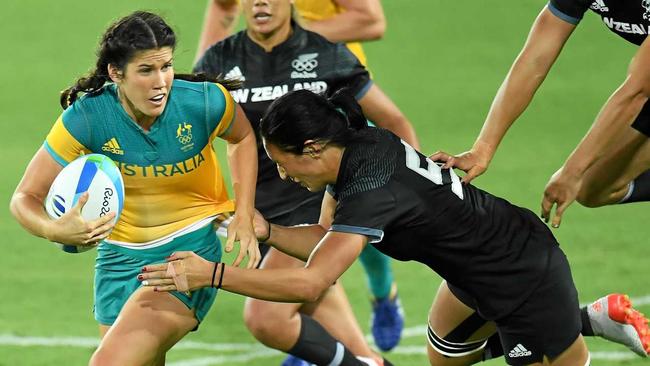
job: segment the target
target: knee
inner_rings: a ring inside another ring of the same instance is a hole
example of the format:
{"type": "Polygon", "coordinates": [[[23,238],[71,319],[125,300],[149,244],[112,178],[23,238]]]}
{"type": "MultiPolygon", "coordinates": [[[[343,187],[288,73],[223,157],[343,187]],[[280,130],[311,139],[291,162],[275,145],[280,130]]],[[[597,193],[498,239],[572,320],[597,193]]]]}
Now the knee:
{"type": "Polygon", "coordinates": [[[431,366],[452,366],[469,365],[473,363],[464,357],[456,358],[458,357],[451,357],[445,356],[429,347],[428,348],[428,354],[429,362],[431,366]]]}
{"type": "Polygon", "coordinates": [[[590,208],[595,208],[603,206],[609,204],[610,199],[609,198],[610,194],[601,191],[597,192],[587,187],[582,189],[578,194],[576,198],[576,201],[585,207],[590,208]]]}
{"type": "Polygon", "coordinates": [[[602,206],[603,204],[595,197],[585,194],[579,194],[575,200],[583,206],[589,208],[596,208],[602,206]]]}
{"type": "Polygon", "coordinates": [[[117,366],[120,364],[120,360],[117,358],[115,353],[105,348],[100,345],[100,346],[93,354],[89,362],[88,366],[117,366]]]}
{"type": "Polygon", "coordinates": [[[285,315],[269,309],[255,300],[253,300],[254,304],[248,301],[244,309],[244,321],[251,334],[258,340],[266,343],[267,341],[279,338],[284,333],[282,328],[286,328],[288,321],[285,315]]]}

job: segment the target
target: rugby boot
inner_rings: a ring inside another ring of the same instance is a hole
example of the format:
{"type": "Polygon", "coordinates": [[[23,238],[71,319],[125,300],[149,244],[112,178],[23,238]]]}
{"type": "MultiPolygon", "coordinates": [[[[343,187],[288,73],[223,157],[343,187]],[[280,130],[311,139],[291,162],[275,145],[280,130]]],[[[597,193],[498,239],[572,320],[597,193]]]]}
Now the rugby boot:
{"type": "Polygon", "coordinates": [[[391,363],[386,359],[379,356],[370,358],[368,357],[357,356],[356,358],[368,366],[393,366],[393,364],[391,363]]]}
{"type": "Polygon", "coordinates": [[[289,353],[283,362],[282,362],[281,366],[311,366],[311,364],[310,363],[290,354],[289,353]]]}
{"type": "Polygon", "coordinates": [[[390,295],[384,298],[376,299],[372,302],[373,312],[371,320],[371,330],[375,343],[380,350],[385,351],[389,351],[395,347],[399,343],[404,324],[404,313],[394,285],[390,295]]]}
{"type": "Polygon", "coordinates": [[[632,303],[627,295],[619,294],[611,294],[597,300],[588,306],[587,309],[591,325],[595,335],[626,346],[641,357],[647,357],[650,353],[650,330],[648,327],[648,319],[641,313],[632,307],[632,303]]]}

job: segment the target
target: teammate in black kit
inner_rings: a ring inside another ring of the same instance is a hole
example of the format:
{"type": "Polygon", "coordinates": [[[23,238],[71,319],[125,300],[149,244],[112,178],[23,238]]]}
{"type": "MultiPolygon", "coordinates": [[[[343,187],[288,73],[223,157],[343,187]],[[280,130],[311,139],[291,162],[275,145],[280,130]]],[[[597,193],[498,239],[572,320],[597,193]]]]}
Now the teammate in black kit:
{"type": "MultiPolygon", "coordinates": [[[[553,227],[559,227],[563,212],[575,200],[588,207],[594,207],[610,204],[650,200],[650,103],[646,103],[650,90],[650,44],[646,40],[650,27],[650,2],[645,0],[551,0],[538,15],[526,43],[496,95],[481,132],[471,150],[455,156],[439,153],[432,155],[430,159],[447,161],[447,166],[453,166],[468,172],[461,180],[467,184],[486,170],[498,146],[508,129],[526,108],[557,58],[566,42],[586,11],[590,9],[601,16],[604,24],[618,35],[640,47],[629,68],[626,80],[608,100],[588,133],[564,164],[551,178],[546,187],[542,204],[542,216],[548,221],[551,217],[551,210],[556,204],[556,210],[551,223],[553,227]]],[[[626,317],[617,319],[611,318],[614,312],[605,310],[604,304],[620,303],[621,295],[610,295],[595,302],[583,311],[584,324],[583,335],[600,335],[625,345],[644,358],[650,351],[650,335],[645,317],[631,308],[626,317]],[[591,319],[591,328],[587,318],[591,319]]]]}
{"type": "MultiPolygon", "coordinates": [[[[443,169],[387,130],[366,128],[365,119],[354,99],[344,92],[328,98],[303,91],[296,91],[280,98],[271,105],[261,122],[261,133],[268,155],[276,164],[281,177],[299,184],[311,191],[319,191],[327,188],[318,225],[287,227],[271,224],[268,228],[260,216],[256,220],[256,234],[262,237],[269,235],[268,243],[288,254],[309,260],[305,269],[246,270],[208,262],[190,252],[175,253],[170,259],[172,266],[185,266],[190,289],[214,285],[229,291],[272,301],[302,301],[315,299],[352,264],[366,244],[370,243],[387,255],[402,261],[415,260],[432,268],[466,296],[464,303],[450,293],[435,300],[430,315],[438,324],[429,327],[429,339],[432,344],[443,328],[454,329],[475,310],[484,318],[495,322],[496,328],[479,330],[480,342],[496,331],[500,334],[508,363],[515,365],[539,364],[546,360],[552,365],[589,365],[589,354],[580,333],[581,324],[577,295],[566,258],[549,230],[531,211],[516,206],[470,185],[463,185],[452,170],[443,169]]],[[[174,278],[166,275],[167,264],[144,267],[144,285],[155,286],[160,292],[177,289],[174,278]]],[[[439,361],[431,343],[428,348],[432,365],[439,361]]],[[[456,359],[456,365],[474,363],[476,359],[456,359]]]]}
{"type": "MultiPolygon", "coordinates": [[[[413,144],[417,144],[414,131],[409,122],[389,98],[371,80],[367,71],[343,43],[334,44],[317,34],[305,30],[291,21],[291,3],[287,0],[261,1],[246,1],[241,3],[248,28],[210,47],[196,64],[195,70],[243,80],[243,88],[232,93],[243,109],[256,131],[263,113],[272,101],[291,90],[308,89],[314,92],[325,92],[347,86],[361,105],[368,118],[380,126],[391,130],[413,144]]],[[[302,340],[299,333],[303,323],[313,321],[309,317],[301,316],[298,311],[309,314],[326,328],[355,354],[368,356],[371,352],[338,283],[316,304],[279,304],[253,299],[247,300],[244,313],[246,325],[255,337],[268,346],[294,354],[292,348],[299,347],[302,340]]],[[[309,192],[280,179],[274,163],[268,158],[260,143],[256,208],[271,222],[282,225],[312,224],[318,222],[323,192],[309,192]]],[[[262,264],[262,268],[304,267],[304,262],[271,249],[262,264]]]]}
{"type": "MultiPolygon", "coordinates": [[[[456,156],[452,164],[468,173],[462,180],[467,183],[486,170],[501,140],[510,126],[526,108],[557,58],[566,42],[582,18],[585,12],[590,9],[601,16],[604,24],[612,31],[626,40],[640,46],[628,69],[627,79],[611,96],[600,112],[592,127],[563,165],[550,179],[546,187],[542,204],[542,216],[555,227],[560,227],[562,214],[575,199],[586,207],[596,207],[610,204],[645,201],[650,199],[650,104],[646,103],[650,94],[650,44],[646,39],[650,29],[650,0],[551,0],[540,13],[533,25],[526,43],[496,95],[482,130],[471,150],[456,156]],[[557,210],[551,219],[551,212],[555,205],[557,210]]],[[[442,154],[431,157],[445,160],[451,158],[442,154]]]]}

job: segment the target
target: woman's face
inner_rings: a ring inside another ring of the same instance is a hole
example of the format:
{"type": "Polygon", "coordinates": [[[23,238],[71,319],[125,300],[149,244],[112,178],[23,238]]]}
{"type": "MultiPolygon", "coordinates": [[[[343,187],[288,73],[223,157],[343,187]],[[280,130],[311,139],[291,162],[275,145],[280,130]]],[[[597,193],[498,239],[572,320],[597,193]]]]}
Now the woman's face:
{"type": "Polygon", "coordinates": [[[147,50],[136,53],[116,78],[111,77],[118,86],[120,95],[120,100],[127,111],[140,123],[143,119],[155,119],[164,111],[169,95],[174,76],[172,63],[173,51],[172,47],[164,47],[157,49],[147,50]]]}
{"type": "Polygon", "coordinates": [[[248,30],[265,38],[271,36],[284,26],[289,26],[292,13],[291,0],[242,0],[242,6],[246,21],[248,30]]]}
{"type": "Polygon", "coordinates": [[[280,148],[264,140],[264,146],[269,157],[276,165],[280,177],[284,180],[290,180],[313,192],[323,191],[329,182],[325,178],[329,173],[320,154],[316,155],[305,153],[299,155],[281,150],[280,148]]]}

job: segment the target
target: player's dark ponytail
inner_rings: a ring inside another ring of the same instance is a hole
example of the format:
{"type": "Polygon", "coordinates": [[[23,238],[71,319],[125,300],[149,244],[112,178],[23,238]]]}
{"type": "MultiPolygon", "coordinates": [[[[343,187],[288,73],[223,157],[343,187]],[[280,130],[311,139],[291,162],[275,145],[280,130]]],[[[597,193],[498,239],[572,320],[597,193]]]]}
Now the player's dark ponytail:
{"type": "Polygon", "coordinates": [[[367,126],[367,122],[358,103],[346,90],[339,90],[330,99],[306,90],[298,90],[290,92],[274,101],[269,107],[260,122],[260,134],[267,141],[287,152],[302,154],[304,149],[304,142],[308,140],[322,141],[344,147],[353,142],[366,141],[372,141],[370,137],[360,131],[367,126]]]}
{"type": "MultiPolygon", "coordinates": [[[[134,57],[137,52],[168,47],[175,48],[177,42],[174,31],[160,16],[149,12],[137,11],[112,24],[103,35],[98,48],[95,69],[87,75],[78,79],[73,85],[62,92],[60,98],[60,103],[64,110],[77,99],[79,93],[96,93],[101,91],[105,83],[111,81],[108,72],[108,64],[112,65],[119,70],[123,70],[129,61],[134,57]]],[[[192,81],[207,81],[220,83],[229,90],[238,89],[241,84],[236,81],[222,79],[218,76],[187,74],[176,74],[174,78],[192,81]]]]}
{"type": "Polygon", "coordinates": [[[344,88],[337,91],[330,97],[328,99],[336,108],[339,112],[343,114],[347,121],[350,128],[358,130],[368,127],[367,121],[360,106],[348,90],[344,88]]]}

